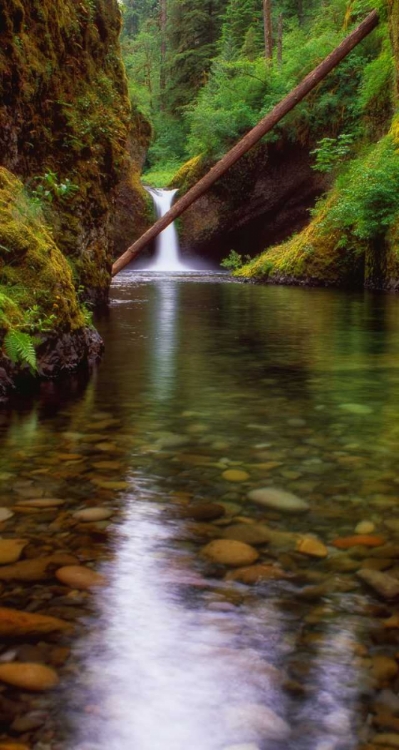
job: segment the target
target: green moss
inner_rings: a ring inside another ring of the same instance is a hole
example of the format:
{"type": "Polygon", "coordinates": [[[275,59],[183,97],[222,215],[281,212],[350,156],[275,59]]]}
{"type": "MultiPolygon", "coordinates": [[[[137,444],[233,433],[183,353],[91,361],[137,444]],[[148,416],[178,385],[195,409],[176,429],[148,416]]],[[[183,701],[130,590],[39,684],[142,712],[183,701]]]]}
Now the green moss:
{"type": "Polygon", "coordinates": [[[50,170],[56,172],[60,179],[69,179],[80,188],[70,201],[55,201],[46,217],[53,229],[55,242],[65,255],[81,259],[77,267],[80,275],[79,284],[86,284],[89,280],[100,285],[91,289],[92,296],[105,297],[108,290],[113,247],[110,217],[113,207],[113,192],[128,169],[138,175],[143,146],[148,138],[148,125],[140,114],[132,109],[128,99],[126,78],[120,55],[119,37],[121,16],[117,0],[30,0],[29,4],[16,0],[3,0],[0,9],[0,163],[18,174],[28,186],[33,178],[50,170]],[[137,154],[136,161],[126,148],[128,140],[137,154]],[[94,273],[93,264],[99,266],[98,272],[94,273]]]}
{"type": "MultiPolygon", "coordinates": [[[[33,327],[32,308],[36,308],[37,320],[46,320],[48,326],[59,332],[72,331],[84,326],[84,320],[76,295],[71,270],[67,261],[57,246],[38,206],[29,199],[21,182],[4,168],[0,168],[0,289],[12,302],[2,307],[10,324],[22,327],[29,320],[33,327]]],[[[4,325],[3,335],[8,326],[4,325]]]]}

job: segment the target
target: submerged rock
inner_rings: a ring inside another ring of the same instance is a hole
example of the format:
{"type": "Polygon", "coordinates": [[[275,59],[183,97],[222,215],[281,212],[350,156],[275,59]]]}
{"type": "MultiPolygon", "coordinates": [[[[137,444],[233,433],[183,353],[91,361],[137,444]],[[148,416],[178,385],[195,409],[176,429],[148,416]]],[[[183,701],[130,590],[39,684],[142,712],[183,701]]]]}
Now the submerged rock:
{"type": "Polygon", "coordinates": [[[257,504],[277,510],[281,512],[294,513],[307,511],[310,507],[307,502],[289,492],[273,487],[268,487],[250,491],[248,494],[248,499],[257,504]]]}
{"type": "Polygon", "coordinates": [[[18,561],[24,548],[27,546],[28,542],[27,540],[19,539],[0,539],[0,565],[8,564],[13,563],[18,561]]]}
{"type": "Polygon", "coordinates": [[[31,663],[9,663],[5,664],[0,664],[0,680],[8,684],[25,690],[37,692],[45,691],[53,688],[58,684],[59,680],[57,673],[51,668],[39,664],[31,663]]]}
{"type": "Polygon", "coordinates": [[[357,573],[358,577],[367,584],[378,594],[383,598],[387,600],[395,599],[399,599],[399,580],[383,572],[365,569],[360,569],[357,573]]]}
{"type": "Polygon", "coordinates": [[[56,578],[62,583],[75,589],[82,590],[87,590],[96,587],[102,586],[106,584],[106,580],[104,576],[91,569],[84,566],[74,565],[69,565],[59,568],[56,572],[56,578]]]}
{"type": "Polygon", "coordinates": [[[202,549],[201,555],[215,563],[221,564],[233,567],[238,567],[250,565],[258,559],[259,555],[256,549],[247,544],[238,541],[218,539],[211,542],[202,549]]]}
{"type": "Polygon", "coordinates": [[[241,738],[250,740],[258,738],[283,741],[288,739],[291,733],[290,726],[279,716],[272,709],[260,704],[250,704],[246,705],[238,705],[227,709],[225,713],[228,726],[235,730],[241,738]]]}
{"type": "Polygon", "coordinates": [[[28,635],[35,636],[60,631],[71,630],[71,624],[58,618],[2,607],[0,607],[0,637],[11,637],[15,638],[28,635]]]}

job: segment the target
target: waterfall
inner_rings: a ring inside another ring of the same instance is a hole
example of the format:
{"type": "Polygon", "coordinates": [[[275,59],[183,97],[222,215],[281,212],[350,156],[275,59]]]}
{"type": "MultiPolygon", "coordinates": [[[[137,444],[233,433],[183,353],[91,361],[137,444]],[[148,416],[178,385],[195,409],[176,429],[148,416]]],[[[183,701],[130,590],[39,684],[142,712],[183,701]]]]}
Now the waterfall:
{"type": "MultiPolygon", "coordinates": [[[[166,228],[156,239],[156,252],[154,261],[149,264],[145,270],[150,270],[156,272],[180,272],[189,270],[179,259],[179,246],[177,233],[174,223],[166,228]]],[[[175,194],[178,190],[167,190],[147,187],[146,189],[152,196],[156,210],[157,218],[163,217],[170,208],[175,194]]]]}

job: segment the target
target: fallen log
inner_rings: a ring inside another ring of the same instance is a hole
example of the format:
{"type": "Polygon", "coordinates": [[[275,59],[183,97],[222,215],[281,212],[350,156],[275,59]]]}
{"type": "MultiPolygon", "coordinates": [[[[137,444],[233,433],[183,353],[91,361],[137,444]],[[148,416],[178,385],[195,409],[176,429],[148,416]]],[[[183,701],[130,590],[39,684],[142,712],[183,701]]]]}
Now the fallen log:
{"type": "Polygon", "coordinates": [[[149,229],[114,262],[112,269],[112,276],[116,275],[162,231],[175,220],[191,205],[200,197],[234,164],[246,153],[266,134],[336,67],[378,24],[378,15],[376,11],[372,11],[360,25],[345,38],[337,48],[332,52],[311,72],[277,105],[218,162],[212,167],[210,171],[193,186],[186,194],[176,201],[172,208],[149,229]]]}

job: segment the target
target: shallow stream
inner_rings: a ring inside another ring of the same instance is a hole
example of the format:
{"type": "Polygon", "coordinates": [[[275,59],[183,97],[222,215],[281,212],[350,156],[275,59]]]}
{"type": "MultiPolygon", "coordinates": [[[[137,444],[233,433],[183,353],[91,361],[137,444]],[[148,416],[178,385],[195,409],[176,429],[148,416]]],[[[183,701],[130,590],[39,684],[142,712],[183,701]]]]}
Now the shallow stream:
{"type": "Polygon", "coordinates": [[[18,563],[0,565],[1,606],[53,616],[75,624],[74,636],[54,634],[5,640],[0,653],[0,672],[4,663],[42,663],[59,673],[60,685],[50,692],[24,690],[4,683],[0,691],[1,735],[38,750],[356,750],[399,746],[399,465],[399,299],[395,296],[231,284],[223,274],[160,276],[124,272],[115,279],[109,312],[97,322],[107,348],[103,362],[90,381],[63,388],[49,385],[34,403],[27,401],[0,416],[0,506],[11,511],[0,524],[1,537],[26,540],[18,563]],[[92,567],[104,577],[92,591],[56,576],[59,565],[92,567]]]}

